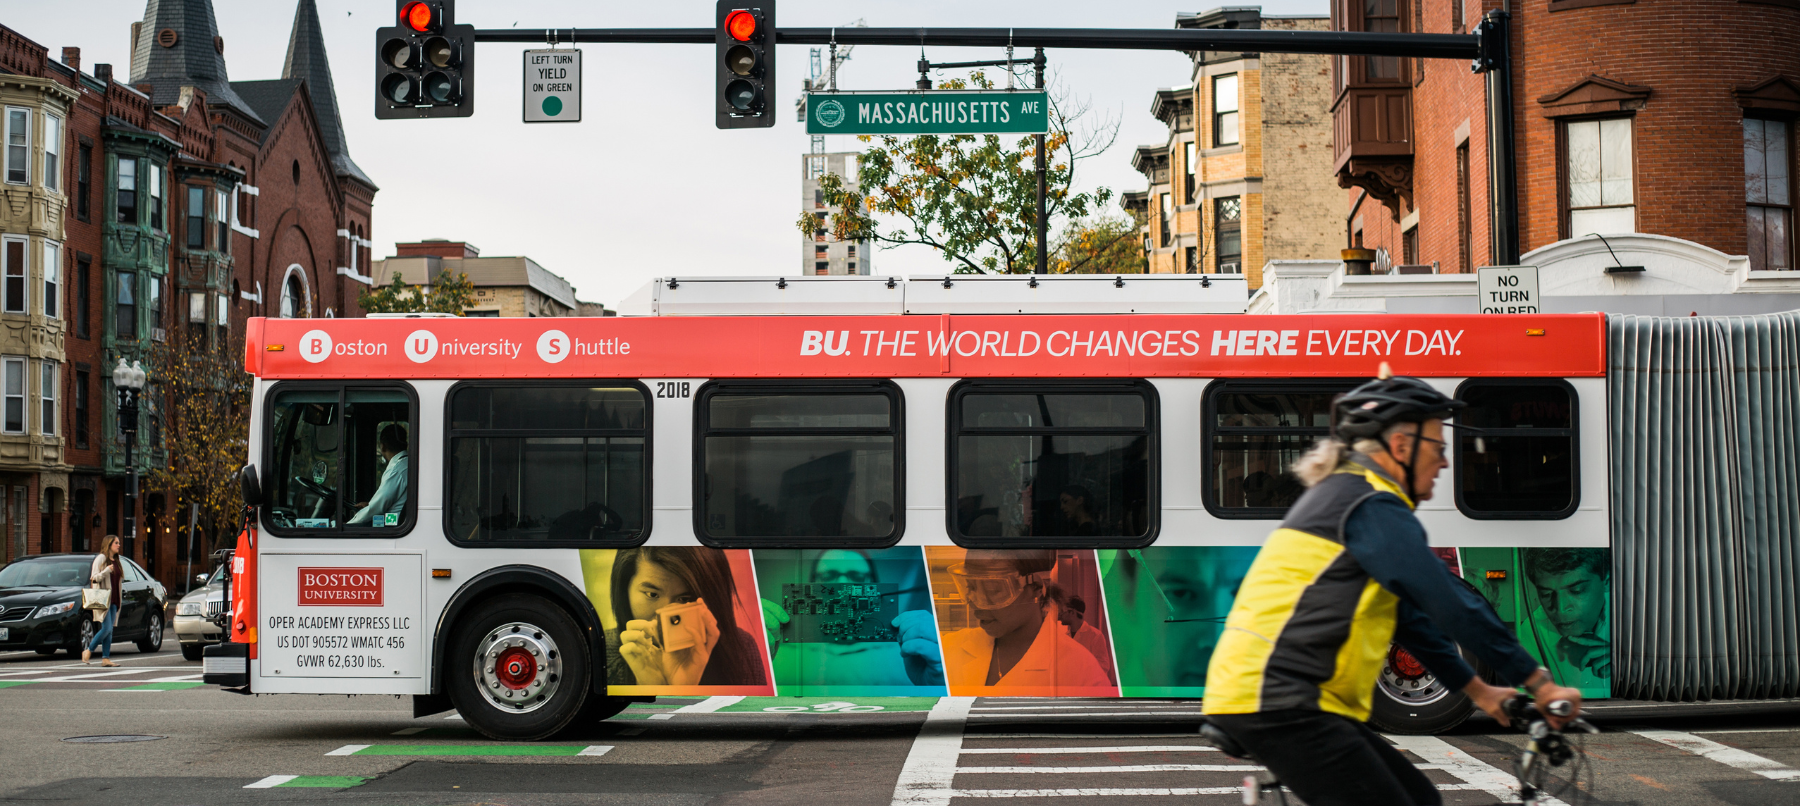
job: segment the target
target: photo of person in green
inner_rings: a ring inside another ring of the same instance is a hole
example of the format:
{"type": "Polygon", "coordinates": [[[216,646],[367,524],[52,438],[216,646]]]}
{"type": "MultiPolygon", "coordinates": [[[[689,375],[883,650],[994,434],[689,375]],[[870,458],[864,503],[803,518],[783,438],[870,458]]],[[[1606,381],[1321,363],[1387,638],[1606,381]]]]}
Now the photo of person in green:
{"type": "Polygon", "coordinates": [[[1205,685],[1208,663],[1239,588],[1259,548],[1252,546],[1160,546],[1139,550],[1105,550],[1098,552],[1113,638],[1119,657],[1133,659],[1117,671],[1123,696],[1201,696],[1205,685]]]}
{"type": "Polygon", "coordinates": [[[753,554],[761,595],[763,622],[780,696],[919,696],[944,694],[944,680],[921,549],[914,546],[872,551],[840,549],[818,550],[756,550],[753,554]],[[792,616],[780,603],[783,584],[842,584],[877,585],[894,584],[900,612],[892,621],[897,641],[786,641],[784,632],[791,633],[792,616]],[[922,621],[922,627],[907,629],[907,623],[922,621]]]}
{"type": "Polygon", "coordinates": [[[1606,684],[1611,678],[1610,609],[1610,550],[1601,548],[1528,548],[1522,550],[1522,564],[1532,598],[1555,634],[1555,645],[1543,647],[1546,652],[1552,652],[1566,671],[1558,679],[1570,685],[1606,684]],[[1578,677],[1572,682],[1565,680],[1571,673],[1578,677]]]}
{"type": "Polygon", "coordinates": [[[738,626],[737,589],[730,564],[722,550],[693,547],[645,547],[618,551],[610,571],[610,608],[621,626],[605,631],[608,684],[653,686],[760,685],[767,683],[761,653],[751,634],[738,626]]]}

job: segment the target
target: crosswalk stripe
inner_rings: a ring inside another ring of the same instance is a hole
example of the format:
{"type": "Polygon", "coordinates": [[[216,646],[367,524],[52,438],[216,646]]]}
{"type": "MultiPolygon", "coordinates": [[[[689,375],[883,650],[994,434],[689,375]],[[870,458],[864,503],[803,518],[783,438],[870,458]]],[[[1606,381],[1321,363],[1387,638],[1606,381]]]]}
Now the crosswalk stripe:
{"type": "Polygon", "coordinates": [[[349,756],[369,747],[369,745],[350,744],[352,745],[346,745],[324,754],[328,756],[349,756]]]}
{"type": "Polygon", "coordinates": [[[1228,795],[1241,793],[1241,786],[1219,786],[1214,787],[1180,788],[1100,788],[1078,789],[958,789],[945,792],[945,802],[952,798],[1031,798],[1054,797],[1141,797],[1174,796],[1228,795]]]}
{"type": "Polygon", "coordinates": [[[273,788],[295,779],[299,776],[293,775],[271,775],[245,786],[246,789],[260,789],[273,788]]]}
{"type": "Polygon", "coordinates": [[[965,739],[1108,739],[1199,738],[1195,731],[1180,733],[1066,733],[1032,732],[986,733],[972,732],[965,734],[965,739]]]}
{"type": "Polygon", "coordinates": [[[1800,780],[1800,771],[1759,755],[1687,733],[1669,730],[1644,728],[1630,730],[1629,732],[1693,754],[1774,780],[1800,780]]]}
{"type": "MultiPolygon", "coordinates": [[[[1426,764],[1447,772],[1470,785],[1472,789],[1485,792],[1504,802],[1512,800],[1516,795],[1517,779],[1511,775],[1478,759],[1437,736],[1384,735],[1401,750],[1411,752],[1425,760],[1426,764]]],[[[1540,793],[1540,803],[1544,806],[1568,806],[1559,800],[1540,793]]]]}
{"type": "MultiPolygon", "coordinates": [[[[1115,753],[1176,752],[1217,752],[1216,748],[1204,745],[1145,745],[1141,746],[1054,747],[1022,748],[1018,747],[1004,748],[965,748],[960,751],[963,755],[977,754],[1070,754],[1115,753]]],[[[970,738],[966,733],[964,739],[970,738]]]]}
{"type": "Polygon", "coordinates": [[[957,767],[956,774],[1058,774],[1113,773],[1176,772],[1254,772],[1262,770],[1262,766],[1238,764],[1165,764],[1161,765],[1141,765],[1050,767],[1024,766],[992,767],[957,767]]]}
{"type": "Polygon", "coordinates": [[[943,697],[929,712],[907,757],[897,781],[892,801],[895,806],[948,806],[953,795],[951,788],[962,744],[965,721],[975,698],[963,697],[943,697]]]}
{"type": "Polygon", "coordinates": [[[666,713],[654,714],[647,718],[654,720],[669,720],[680,714],[711,713],[742,701],[745,696],[712,696],[700,702],[687,705],[666,713]]]}

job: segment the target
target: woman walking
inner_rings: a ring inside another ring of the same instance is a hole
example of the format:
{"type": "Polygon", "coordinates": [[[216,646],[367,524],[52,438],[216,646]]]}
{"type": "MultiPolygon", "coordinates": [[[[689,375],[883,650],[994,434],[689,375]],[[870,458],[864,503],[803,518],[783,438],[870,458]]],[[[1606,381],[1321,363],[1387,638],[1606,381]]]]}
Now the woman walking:
{"type": "Polygon", "coordinates": [[[82,663],[88,664],[95,646],[100,647],[102,655],[101,666],[112,667],[119,665],[110,661],[110,648],[113,641],[113,632],[120,609],[123,571],[119,556],[121,541],[117,535],[107,535],[102,540],[102,546],[91,565],[90,582],[100,589],[108,592],[109,604],[103,615],[98,609],[92,611],[94,620],[102,622],[82,652],[82,663]]]}

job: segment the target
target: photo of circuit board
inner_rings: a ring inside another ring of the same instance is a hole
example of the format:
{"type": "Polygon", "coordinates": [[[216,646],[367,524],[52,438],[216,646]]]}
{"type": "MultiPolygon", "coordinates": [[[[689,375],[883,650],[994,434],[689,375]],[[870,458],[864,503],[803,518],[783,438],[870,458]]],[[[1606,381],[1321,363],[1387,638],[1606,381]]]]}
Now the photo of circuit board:
{"type": "Polygon", "coordinates": [[[791,618],[782,628],[782,641],[801,643],[843,643],[897,641],[897,632],[892,623],[899,614],[898,585],[894,583],[855,584],[851,583],[783,584],[781,604],[791,618]]]}

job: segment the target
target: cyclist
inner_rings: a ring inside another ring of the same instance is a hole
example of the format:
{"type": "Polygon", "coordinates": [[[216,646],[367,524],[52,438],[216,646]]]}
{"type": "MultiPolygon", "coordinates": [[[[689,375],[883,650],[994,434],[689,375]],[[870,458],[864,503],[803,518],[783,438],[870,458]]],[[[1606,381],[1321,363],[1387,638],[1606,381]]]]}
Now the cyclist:
{"type": "MultiPolygon", "coordinates": [[[[1431,496],[1436,476],[1445,466],[1444,421],[1464,405],[1414,378],[1392,377],[1384,362],[1380,376],[1333,402],[1333,432],[1294,465],[1293,471],[1308,488],[1260,550],[1239,591],[1209,666],[1203,711],[1310,806],[1441,804],[1439,793],[1427,778],[1367,725],[1374,686],[1392,641],[1406,648],[1446,686],[1464,691],[1481,709],[1506,725],[1502,705],[1513,691],[1483,682],[1460,656],[1452,639],[1484,660],[1504,683],[1525,686],[1541,705],[1557,700],[1581,701],[1578,691],[1557,685],[1477,595],[1459,583],[1429,547],[1425,532],[1411,509],[1431,496]]],[[[1559,729],[1571,716],[1551,720],[1559,729]]]]}

